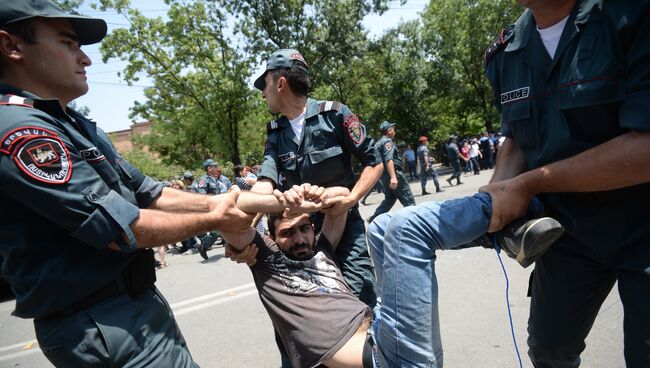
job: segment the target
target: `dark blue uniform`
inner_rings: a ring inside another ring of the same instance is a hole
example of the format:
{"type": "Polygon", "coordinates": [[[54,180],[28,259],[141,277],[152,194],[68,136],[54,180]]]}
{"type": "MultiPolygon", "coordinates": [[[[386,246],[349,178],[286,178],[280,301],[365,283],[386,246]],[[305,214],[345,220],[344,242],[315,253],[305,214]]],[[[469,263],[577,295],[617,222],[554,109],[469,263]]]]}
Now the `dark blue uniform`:
{"type": "MultiPolygon", "coordinates": [[[[496,106],[502,115],[502,132],[516,141],[531,169],[571,157],[610,140],[627,131],[650,131],[650,2],[646,0],[612,1],[578,1],[566,24],[553,60],[544,48],[531,13],[526,11],[515,26],[505,31],[486,54],[486,72],[495,90],[496,106]]],[[[580,361],[579,355],[585,347],[584,341],[603,301],[617,280],[625,312],[625,358],[628,367],[650,367],[650,237],[650,217],[648,211],[650,183],[621,189],[589,193],[545,193],[540,196],[550,215],[561,222],[567,233],[536,263],[532,281],[532,299],[529,332],[530,355],[536,367],[577,367],[580,361]]]]}
{"type": "Polygon", "coordinates": [[[367,220],[371,223],[374,218],[390,210],[398,199],[404,207],[415,205],[415,201],[409,185],[403,173],[401,158],[392,140],[384,135],[376,142],[376,149],[377,153],[382,159],[384,166],[384,170],[380,179],[384,188],[384,199],[377,208],[373,215],[367,220]],[[390,189],[390,177],[386,163],[391,160],[393,161],[395,172],[397,178],[398,184],[396,189],[390,189]]]}
{"type": "Polygon", "coordinates": [[[63,112],[57,100],[43,100],[8,86],[0,86],[0,199],[3,209],[0,213],[0,253],[4,259],[2,270],[4,278],[9,282],[16,297],[15,316],[35,319],[36,337],[46,357],[57,366],[124,366],[128,365],[166,367],[193,366],[191,358],[168,305],[153,284],[155,280],[152,250],[137,250],[135,237],[129,225],[139,217],[139,209],[149,206],[162,191],[162,185],[141,173],[120,157],[113,149],[108,137],[89,120],[71,110],[63,112]],[[109,243],[116,243],[122,251],[107,249],[109,243]]]}
{"type": "MultiPolygon", "coordinates": [[[[366,135],[365,127],[346,105],[330,101],[318,101],[308,98],[302,137],[297,137],[286,118],[282,117],[270,123],[267,128],[268,134],[263,163],[258,177],[271,179],[278,187],[290,188],[294,184],[309,183],[325,187],[334,186],[344,186],[351,189],[355,183],[355,175],[352,169],[351,159],[353,155],[361,161],[362,166],[376,165],[381,161],[374,153],[374,140],[366,135]],[[286,183],[279,183],[280,174],[285,178],[286,183]]],[[[357,205],[349,210],[346,228],[336,252],[342,272],[352,291],[363,301],[370,305],[374,305],[376,297],[374,293],[374,275],[365,240],[365,224],[359,213],[357,205]]],[[[319,232],[323,217],[319,212],[314,219],[319,232]]]]}

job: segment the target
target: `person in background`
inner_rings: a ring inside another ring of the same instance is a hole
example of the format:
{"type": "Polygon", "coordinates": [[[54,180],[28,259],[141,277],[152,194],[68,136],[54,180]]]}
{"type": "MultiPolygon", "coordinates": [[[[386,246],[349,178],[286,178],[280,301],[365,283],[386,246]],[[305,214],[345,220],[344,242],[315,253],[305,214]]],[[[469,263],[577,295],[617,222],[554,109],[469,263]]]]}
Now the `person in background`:
{"type": "Polygon", "coordinates": [[[403,156],[403,160],[407,165],[409,173],[409,180],[413,181],[419,178],[416,171],[417,162],[416,161],[416,157],[415,153],[410,144],[408,144],[404,152],[403,156]]]}

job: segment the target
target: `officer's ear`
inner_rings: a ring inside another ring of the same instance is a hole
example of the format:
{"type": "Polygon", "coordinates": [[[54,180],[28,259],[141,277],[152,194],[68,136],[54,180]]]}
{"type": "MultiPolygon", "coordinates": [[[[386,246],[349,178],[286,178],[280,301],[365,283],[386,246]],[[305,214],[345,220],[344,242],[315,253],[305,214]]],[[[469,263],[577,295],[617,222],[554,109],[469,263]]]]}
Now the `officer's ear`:
{"type": "Polygon", "coordinates": [[[22,40],[18,37],[11,34],[4,30],[0,30],[0,55],[2,55],[3,62],[6,62],[7,58],[10,61],[18,61],[22,59],[23,55],[21,51],[21,44],[22,40]]]}
{"type": "Polygon", "coordinates": [[[276,83],[276,87],[278,90],[278,92],[282,92],[286,90],[288,87],[288,83],[285,77],[284,76],[280,76],[277,81],[276,83]]]}

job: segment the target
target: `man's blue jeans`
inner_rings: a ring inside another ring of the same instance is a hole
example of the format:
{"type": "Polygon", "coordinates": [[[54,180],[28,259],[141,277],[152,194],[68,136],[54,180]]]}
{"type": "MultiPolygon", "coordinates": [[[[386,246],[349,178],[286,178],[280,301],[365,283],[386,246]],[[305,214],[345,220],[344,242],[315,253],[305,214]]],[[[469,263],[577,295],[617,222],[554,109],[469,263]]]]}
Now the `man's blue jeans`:
{"type": "Polygon", "coordinates": [[[429,202],[379,216],[369,225],[367,235],[376,272],[377,302],[372,330],[375,343],[374,358],[376,367],[442,367],[443,359],[438,312],[438,290],[435,269],[436,250],[451,249],[468,243],[487,232],[492,210],[490,196],[484,192],[473,196],[441,202],[429,202]]]}

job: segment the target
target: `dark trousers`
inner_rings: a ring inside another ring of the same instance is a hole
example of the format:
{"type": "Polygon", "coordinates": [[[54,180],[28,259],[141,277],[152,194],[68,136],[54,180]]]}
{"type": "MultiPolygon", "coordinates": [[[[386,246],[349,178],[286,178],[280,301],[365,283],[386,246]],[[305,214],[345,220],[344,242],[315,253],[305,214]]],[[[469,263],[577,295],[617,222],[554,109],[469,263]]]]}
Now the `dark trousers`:
{"type": "Polygon", "coordinates": [[[459,159],[454,159],[456,160],[450,160],[450,163],[454,171],[452,175],[448,180],[450,182],[454,179],[456,179],[458,184],[460,184],[461,169],[459,159]]]}
{"type": "MultiPolygon", "coordinates": [[[[365,223],[361,216],[357,207],[349,209],[345,230],[335,253],[342,274],[352,293],[371,308],[376,304],[376,295],[374,290],[375,280],[374,271],[369,254],[366,241],[366,236],[365,223]]],[[[319,212],[312,214],[312,220],[314,223],[317,233],[320,232],[324,215],[319,212]]]]}
{"type": "Polygon", "coordinates": [[[387,175],[382,175],[381,180],[384,186],[384,199],[380,204],[373,215],[368,220],[370,223],[376,217],[389,211],[398,199],[404,207],[415,205],[414,197],[406,179],[402,171],[396,170],[396,176],[398,181],[398,185],[396,189],[390,189],[389,185],[390,183],[390,177],[387,175]]]}
{"type": "Polygon", "coordinates": [[[413,180],[418,178],[418,176],[416,172],[416,161],[414,160],[412,161],[407,161],[407,165],[409,173],[409,180],[413,180]]]}
{"type": "Polygon", "coordinates": [[[177,325],[170,307],[165,299],[154,286],[142,292],[138,297],[130,297],[126,292],[116,295],[67,317],[55,318],[34,321],[36,335],[40,348],[51,363],[58,367],[149,367],[154,368],[199,367],[193,361],[184,339],[177,325]]]}
{"type": "Polygon", "coordinates": [[[531,305],[528,332],[529,355],[535,367],[542,368],[550,367],[559,368],[578,367],[581,361],[580,354],[586,347],[585,340],[603,303],[616,281],[618,281],[618,290],[624,309],[624,354],[627,367],[650,367],[650,267],[650,248],[632,251],[618,256],[605,264],[577,252],[576,249],[584,250],[585,246],[574,241],[566,235],[558,240],[541,259],[537,261],[531,282],[531,305]]]}

